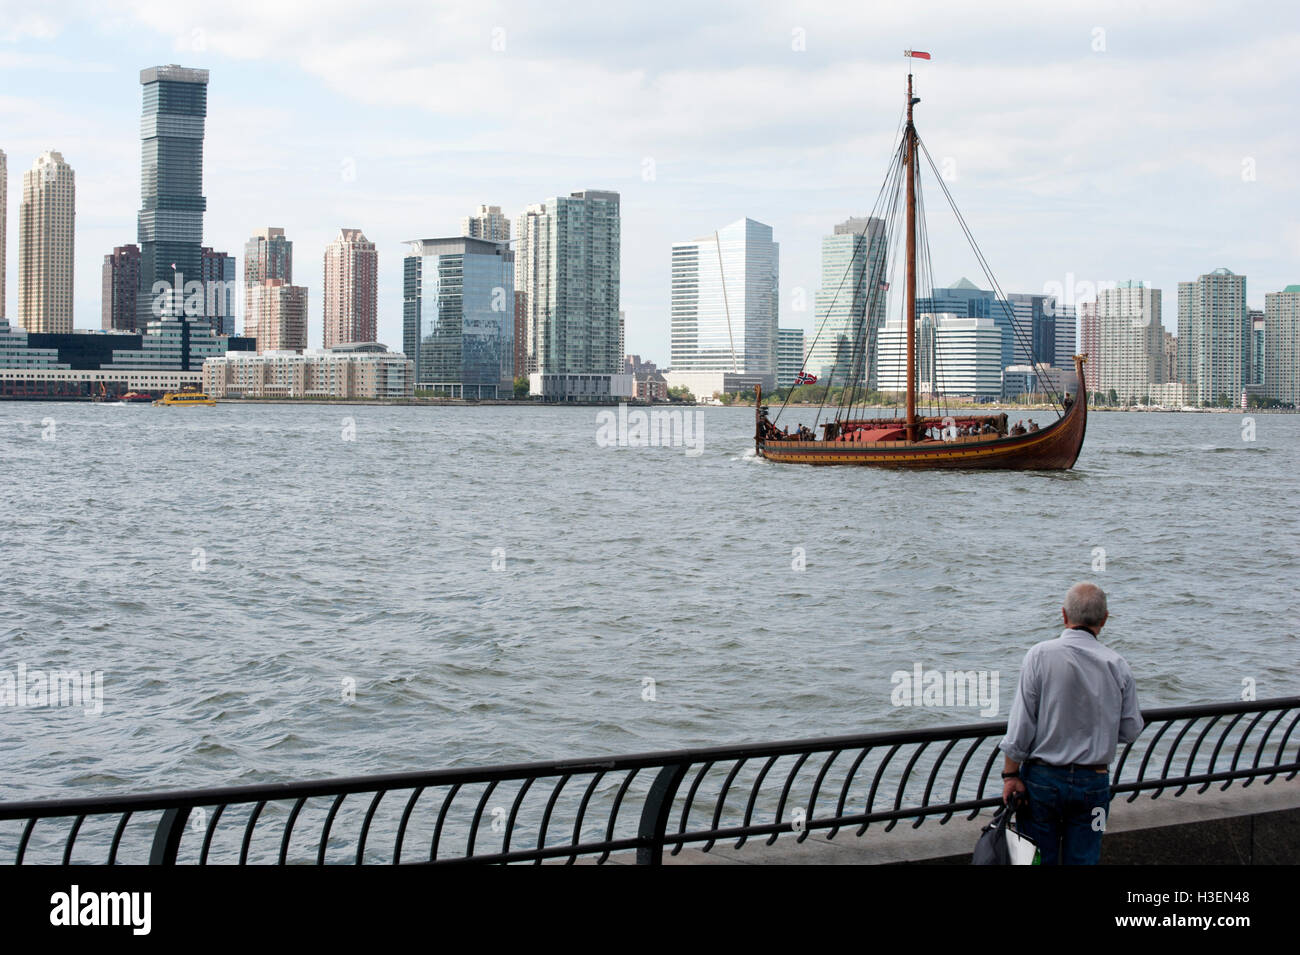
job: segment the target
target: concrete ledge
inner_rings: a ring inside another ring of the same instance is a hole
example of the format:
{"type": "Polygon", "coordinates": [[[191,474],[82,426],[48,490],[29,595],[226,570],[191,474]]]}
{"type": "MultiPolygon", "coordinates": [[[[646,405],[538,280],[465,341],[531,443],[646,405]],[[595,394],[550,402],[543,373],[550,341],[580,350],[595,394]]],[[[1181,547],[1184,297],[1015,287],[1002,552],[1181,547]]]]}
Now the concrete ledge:
{"type": "MultiPolygon", "coordinates": [[[[1288,782],[1280,776],[1267,786],[1258,780],[1245,787],[1236,782],[1224,792],[1216,782],[1203,795],[1193,786],[1176,798],[1172,787],[1153,800],[1150,792],[1140,793],[1132,803],[1127,793],[1116,797],[1111,806],[1108,831],[1103,840],[1101,864],[1294,864],[1300,861],[1300,776],[1288,782]]],[[[980,831],[993,814],[988,810],[972,820],[957,815],[942,827],[935,816],[914,830],[910,821],[900,821],[891,832],[885,832],[885,824],[872,824],[863,836],[857,836],[857,827],[845,827],[833,841],[816,832],[801,843],[785,833],[770,847],[765,838],[751,839],[738,851],[731,840],[717,844],[708,854],[690,846],[674,857],[665,853],[665,865],[768,865],[968,864],[980,831]]],[[[611,856],[609,864],[634,864],[631,853],[611,856]]]]}

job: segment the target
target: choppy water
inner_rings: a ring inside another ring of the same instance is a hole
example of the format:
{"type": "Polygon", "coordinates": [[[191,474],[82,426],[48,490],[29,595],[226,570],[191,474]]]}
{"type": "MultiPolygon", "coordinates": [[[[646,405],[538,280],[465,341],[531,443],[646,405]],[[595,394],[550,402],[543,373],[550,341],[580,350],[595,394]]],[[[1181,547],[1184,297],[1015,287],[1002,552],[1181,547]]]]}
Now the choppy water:
{"type": "Polygon", "coordinates": [[[995,670],[1004,718],[1025,648],[1059,632],[1059,600],[1072,581],[1095,577],[1110,593],[1113,617],[1103,636],[1131,661],[1144,705],[1236,699],[1248,678],[1261,698],[1298,692],[1296,467],[1300,464],[1300,416],[1257,416],[1255,441],[1243,441],[1241,415],[1094,414],[1078,468],[1061,474],[898,473],[772,465],[752,457],[750,410],[699,409],[705,450],[598,447],[594,409],[251,406],[179,409],[111,405],[1,403],[0,446],[7,473],[0,496],[0,668],[102,670],[104,712],[96,717],[77,707],[0,707],[1,799],[385,772],[973,721],[990,718],[969,707],[900,708],[891,703],[892,673],[914,668],[995,670]],[[1105,548],[1105,571],[1094,572],[1095,548],[1105,548]],[[344,440],[345,418],[355,419],[355,440],[344,440]]]}

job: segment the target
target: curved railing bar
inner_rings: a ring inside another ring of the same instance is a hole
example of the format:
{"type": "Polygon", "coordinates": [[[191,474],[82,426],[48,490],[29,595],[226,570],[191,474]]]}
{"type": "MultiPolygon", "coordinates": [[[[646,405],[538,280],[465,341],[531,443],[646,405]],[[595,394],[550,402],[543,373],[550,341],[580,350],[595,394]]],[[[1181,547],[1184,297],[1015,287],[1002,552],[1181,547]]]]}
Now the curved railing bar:
{"type": "Polygon", "coordinates": [[[258,801],[251,813],[245,828],[245,833],[242,842],[240,855],[238,864],[242,866],[247,864],[247,858],[253,832],[256,822],[268,800],[263,799],[258,801]]]}
{"type": "Polygon", "coordinates": [[[318,847],[317,864],[324,865],[328,841],[334,820],[344,800],[350,794],[341,792],[335,798],[327,815],[326,821],[323,825],[318,847]]]}
{"type": "Polygon", "coordinates": [[[133,813],[128,810],[121,816],[113,836],[107,861],[107,865],[111,866],[116,864],[116,857],[125,828],[133,813]]]}
{"type": "Polygon", "coordinates": [[[502,853],[508,853],[511,839],[520,806],[527,793],[533,784],[535,778],[529,778],[523,782],[513,804],[507,821],[503,838],[502,853]]]}
{"type": "MultiPolygon", "coordinates": [[[[1237,712],[1221,733],[1211,756],[1207,772],[1212,774],[1216,771],[1218,757],[1223,745],[1232,729],[1241,719],[1244,713],[1237,712]]],[[[1197,792],[1201,795],[1208,790],[1212,782],[1207,780],[1197,792]]]]}
{"type": "Polygon", "coordinates": [[[294,826],[307,797],[298,797],[286,821],[285,831],[281,843],[278,864],[282,866],[287,864],[287,854],[294,826]]]}
{"type": "MultiPolygon", "coordinates": [[[[836,749],[829,753],[820,770],[811,791],[805,815],[806,819],[810,819],[814,816],[817,798],[823,783],[832,763],[844,750],[836,749]]],[[[806,840],[811,832],[806,826],[797,838],[796,842],[802,842],[806,840]]]]}
{"type": "MultiPolygon", "coordinates": [[[[545,841],[553,811],[561,791],[572,777],[572,773],[565,773],[553,787],[545,808],[543,816],[539,826],[539,832],[537,846],[538,851],[546,848],[545,841]]],[[[542,857],[538,856],[534,863],[538,865],[542,864],[542,857]]]]}
{"type": "Polygon", "coordinates": [[[421,786],[414,789],[403,810],[395,838],[392,865],[400,864],[405,834],[408,827],[410,817],[416,804],[427,787],[421,786]]]}
{"type": "MultiPolygon", "coordinates": [[[[902,743],[895,743],[890,749],[878,767],[871,786],[866,806],[866,814],[870,815],[878,788],[884,772],[893,757],[901,747],[902,743]]],[[[861,837],[868,828],[869,823],[863,823],[856,834],[861,837]]]]}
{"type": "MultiPolygon", "coordinates": [[[[1243,732],[1235,749],[1229,771],[1236,773],[1239,760],[1244,747],[1251,733],[1263,717],[1266,711],[1259,711],[1243,732]]],[[[1219,791],[1225,791],[1232,785],[1232,779],[1227,779],[1219,791]]]]}
{"type": "MultiPolygon", "coordinates": [[[[606,842],[612,842],[618,816],[622,801],[631,783],[640,769],[633,769],[625,778],[617,793],[610,812],[606,834],[606,842]]],[[[611,850],[607,849],[598,859],[597,864],[603,865],[610,855],[611,850]]]]}
{"type": "Polygon", "coordinates": [[[429,862],[436,861],[438,849],[448,809],[461,787],[461,783],[457,783],[450,788],[443,801],[437,818],[434,832],[431,839],[429,862]]]}
{"type": "Polygon", "coordinates": [[[480,799],[471,823],[468,837],[467,848],[465,854],[466,858],[472,858],[474,854],[474,847],[483,812],[487,802],[499,781],[495,779],[490,781],[480,799]]]}
{"type": "MultiPolygon", "coordinates": [[[[935,763],[928,778],[921,802],[921,806],[928,806],[938,772],[947,757],[958,741],[954,738],[948,741],[935,763]]],[[[924,820],[924,816],[919,816],[913,824],[913,828],[919,828],[924,820]]]]}
{"type": "MultiPolygon", "coordinates": [[[[774,818],[775,823],[781,823],[784,810],[794,779],[811,754],[808,752],[800,754],[793,767],[787,775],[785,783],[781,792],[774,818]]],[[[769,846],[775,842],[782,830],[778,829],[772,832],[767,842],[769,846]]]]}
{"type": "MultiPolygon", "coordinates": [[[[717,830],[725,805],[725,801],[732,783],[740,770],[748,760],[740,759],[735,761],[731,770],[726,778],[722,788],[716,799],[714,816],[712,822],[712,828],[717,830]]],[[[704,852],[709,852],[717,840],[710,838],[702,848],[704,852]]]]}
{"type": "MultiPolygon", "coordinates": [[[[681,813],[678,830],[679,834],[685,831],[690,809],[699,788],[704,778],[715,763],[714,761],[710,760],[702,763],[692,782],[683,803],[681,813]]],[[[678,844],[672,851],[675,856],[680,850],[682,844],[678,844]]]]}
{"type": "MultiPolygon", "coordinates": [[[[571,846],[576,846],[580,844],[582,827],[589,802],[598,784],[607,774],[607,770],[601,770],[594,775],[587,788],[582,799],[575,819],[573,836],[571,840],[571,846]]],[[[569,857],[566,864],[571,865],[575,864],[577,856],[576,852],[569,857]]]]}
{"type": "MultiPolygon", "coordinates": [[[[1210,730],[1220,719],[1220,714],[1215,714],[1207,723],[1198,736],[1185,765],[1183,774],[1185,777],[1191,775],[1196,755],[1210,730]]],[[[1174,794],[1175,798],[1180,796],[1188,789],[1188,784],[1184,783],[1174,794]]]]}
{"type": "MultiPolygon", "coordinates": [[[[927,741],[916,745],[915,751],[905,767],[903,775],[897,785],[894,809],[899,811],[906,789],[907,782],[915,765],[921,754],[925,751],[929,744],[927,741]]],[[[890,833],[900,819],[895,818],[888,822],[884,831],[890,833]]],[[[923,820],[924,816],[918,816],[918,822],[923,820]]]]}
{"type": "Polygon", "coordinates": [[[215,828],[216,824],[226,807],[224,803],[216,806],[205,828],[205,834],[200,853],[199,861],[198,865],[206,865],[213,836],[215,832],[215,828]]]}
{"type": "MultiPolygon", "coordinates": [[[[743,826],[747,829],[751,822],[760,787],[767,774],[780,756],[772,755],[767,760],[757,777],[751,789],[750,797],[747,803],[743,826]]],[[[743,834],[733,848],[738,849],[742,847],[747,840],[748,836],[743,834]]]]}

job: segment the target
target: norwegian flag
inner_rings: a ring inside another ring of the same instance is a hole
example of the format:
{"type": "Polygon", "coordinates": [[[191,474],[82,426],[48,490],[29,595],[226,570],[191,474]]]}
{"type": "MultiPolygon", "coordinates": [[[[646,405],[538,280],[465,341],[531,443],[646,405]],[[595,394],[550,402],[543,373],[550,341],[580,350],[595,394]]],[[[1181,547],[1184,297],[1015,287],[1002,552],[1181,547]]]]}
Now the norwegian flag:
{"type": "Polygon", "coordinates": [[[817,376],[805,372],[801,372],[797,374],[795,382],[796,385],[808,385],[815,384],[818,380],[817,376]]]}
{"type": "Polygon", "coordinates": [[[927,52],[909,50],[905,50],[905,56],[913,58],[925,59],[926,60],[931,60],[931,54],[927,52]]]}

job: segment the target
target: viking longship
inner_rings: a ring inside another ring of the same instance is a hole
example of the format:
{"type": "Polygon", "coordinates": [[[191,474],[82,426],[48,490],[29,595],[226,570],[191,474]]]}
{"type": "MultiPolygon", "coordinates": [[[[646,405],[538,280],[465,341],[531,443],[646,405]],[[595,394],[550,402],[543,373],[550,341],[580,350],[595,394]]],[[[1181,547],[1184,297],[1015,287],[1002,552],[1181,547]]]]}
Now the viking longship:
{"type": "MultiPolygon", "coordinates": [[[[906,277],[899,303],[906,336],[906,402],[901,414],[868,416],[868,362],[879,363],[879,328],[871,319],[883,312],[890,284],[874,267],[859,268],[857,302],[865,302],[862,318],[853,325],[853,337],[840,349],[832,379],[844,381],[833,410],[826,405],[833,389],[827,387],[813,427],[781,428],[778,423],[786,403],[773,416],[758,390],[756,406],[755,443],[757,455],[776,462],[821,465],[855,465],[910,469],[959,469],[1068,470],[1074,466],[1084,441],[1087,413],[1083,355],[1073,356],[1077,384],[1073,398],[1056,392],[1054,381],[1034,363],[1034,377],[1059,416],[1045,426],[1009,427],[1007,414],[978,414],[945,408],[941,387],[928,387],[926,398],[934,404],[925,415],[918,411],[917,300],[920,283],[930,286],[929,245],[924,225],[920,167],[923,158],[936,179],[992,288],[1009,315],[1011,309],[932,158],[917,134],[912,111],[920,101],[913,93],[913,75],[908,70],[904,126],[875,208],[868,220],[883,222],[885,247],[896,247],[897,221],[902,219],[906,277]],[[863,296],[861,284],[870,285],[863,296]]],[[[931,336],[929,366],[938,368],[938,336],[931,336]]],[[[815,381],[805,362],[796,381],[815,381]]],[[[825,334],[833,300],[816,335],[825,334]]],[[[1025,336],[1018,323],[1011,322],[1012,335],[1025,336]]],[[[929,55],[906,50],[905,56],[929,59],[929,55]]],[[[1032,342],[1020,342],[1023,351],[1033,354],[1032,342]]]]}

